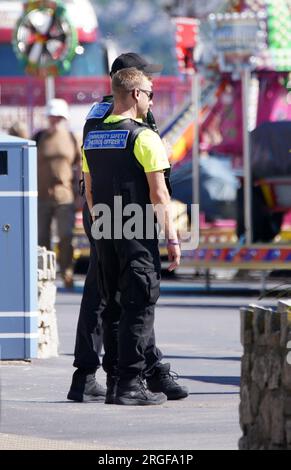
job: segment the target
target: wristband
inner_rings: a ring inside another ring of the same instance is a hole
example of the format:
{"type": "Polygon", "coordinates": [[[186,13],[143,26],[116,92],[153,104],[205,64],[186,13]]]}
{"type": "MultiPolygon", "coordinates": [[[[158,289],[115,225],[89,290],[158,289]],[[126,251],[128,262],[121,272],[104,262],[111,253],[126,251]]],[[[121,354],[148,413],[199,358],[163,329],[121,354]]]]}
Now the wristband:
{"type": "Polygon", "coordinates": [[[169,239],[167,243],[167,245],[171,245],[176,246],[180,245],[180,242],[177,240],[169,239]]]}

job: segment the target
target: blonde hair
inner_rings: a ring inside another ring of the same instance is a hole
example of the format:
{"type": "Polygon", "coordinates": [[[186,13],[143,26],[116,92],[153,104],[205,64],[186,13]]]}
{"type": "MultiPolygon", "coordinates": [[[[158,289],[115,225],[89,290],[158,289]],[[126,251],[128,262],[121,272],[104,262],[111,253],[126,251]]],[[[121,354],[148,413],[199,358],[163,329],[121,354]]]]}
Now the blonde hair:
{"type": "Polygon", "coordinates": [[[133,67],[129,68],[122,69],[118,71],[113,75],[112,82],[112,91],[114,95],[124,95],[134,89],[142,86],[144,82],[144,79],[151,81],[150,76],[146,75],[141,71],[133,67]]]}

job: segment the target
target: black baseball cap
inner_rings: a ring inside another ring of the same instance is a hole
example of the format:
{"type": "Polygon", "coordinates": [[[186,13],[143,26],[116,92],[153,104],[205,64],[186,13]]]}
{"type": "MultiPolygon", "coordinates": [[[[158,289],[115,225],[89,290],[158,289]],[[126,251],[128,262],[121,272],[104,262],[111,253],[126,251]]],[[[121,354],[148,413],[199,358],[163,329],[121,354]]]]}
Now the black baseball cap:
{"type": "Polygon", "coordinates": [[[159,64],[151,64],[147,62],[144,58],[137,54],[132,52],[122,54],[115,59],[112,65],[110,73],[111,78],[117,71],[123,69],[133,67],[137,68],[137,69],[149,74],[154,73],[160,72],[162,70],[163,66],[159,64]]]}

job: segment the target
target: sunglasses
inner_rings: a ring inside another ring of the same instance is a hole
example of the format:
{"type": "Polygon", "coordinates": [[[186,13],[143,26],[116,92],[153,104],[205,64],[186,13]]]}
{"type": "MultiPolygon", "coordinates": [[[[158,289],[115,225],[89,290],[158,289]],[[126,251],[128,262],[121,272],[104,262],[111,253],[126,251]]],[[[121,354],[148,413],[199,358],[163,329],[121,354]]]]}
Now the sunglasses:
{"type": "MultiPolygon", "coordinates": [[[[152,100],[154,95],[154,92],[152,91],[141,89],[137,89],[140,91],[146,94],[149,100],[152,100]]],[[[133,90],[135,89],[128,91],[130,92],[135,91],[133,90]]]]}
{"type": "Polygon", "coordinates": [[[154,95],[154,92],[152,91],[141,89],[138,90],[146,94],[149,100],[152,100],[154,95]]]}

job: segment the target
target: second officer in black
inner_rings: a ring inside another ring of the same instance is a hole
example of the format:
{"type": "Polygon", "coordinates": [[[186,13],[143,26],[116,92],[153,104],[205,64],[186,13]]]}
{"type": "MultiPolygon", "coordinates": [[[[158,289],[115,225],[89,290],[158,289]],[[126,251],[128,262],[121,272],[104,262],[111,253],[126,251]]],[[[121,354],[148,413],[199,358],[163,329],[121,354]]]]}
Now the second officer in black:
{"type": "MultiPolygon", "coordinates": [[[[96,369],[100,366],[99,356],[102,343],[102,328],[100,320],[100,300],[97,290],[96,251],[90,231],[92,220],[86,203],[83,212],[84,227],[90,243],[90,264],[85,283],[76,336],[75,354],[74,366],[78,369],[73,373],[72,383],[68,395],[69,399],[77,401],[96,401],[104,399],[105,391],[95,378],[96,369]]],[[[144,373],[149,389],[165,393],[168,399],[174,400],[187,397],[187,389],[177,383],[170,371],[170,364],[161,364],[162,352],[156,347],[154,329],[152,333],[145,352],[146,362],[144,373]]],[[[144,58],[132,52],[122,54],[114,60],[110,74],[112,78],[118,70],[133,67],[150,74],[160,71],[162,66],[154,64],[149,64],[144,58]]],[[[88,115],[84,130],[84,140],[89,131],[94,130],[96,125],[105,119],[113,112],[113,96],[103,97],[102,102],[94,105],[88,115]]],[[[145,120],[155,132],[158,132],[150,107],[145,120]]]]}

